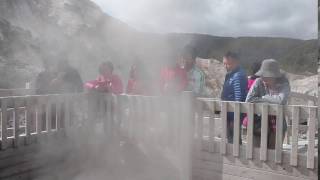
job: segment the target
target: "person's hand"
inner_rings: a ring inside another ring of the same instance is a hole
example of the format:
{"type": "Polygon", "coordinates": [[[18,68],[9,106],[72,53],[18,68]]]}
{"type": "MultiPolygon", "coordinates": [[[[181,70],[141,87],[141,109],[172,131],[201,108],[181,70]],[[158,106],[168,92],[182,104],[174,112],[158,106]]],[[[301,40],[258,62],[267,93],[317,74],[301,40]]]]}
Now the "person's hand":
{"type": "Polygon", "coordinates": [[[57,75],[50,83],[50,85],[55,86],[61,84],[63,81],[64,75],[65,77],[65,72],[62,72],[58,74],[57,75]]]}
{"type": "Polygon", "coordinates": [[[56,78],[54,79],[50,82],[51,87],[52,86],[57,86],[61,84],[62,82],[62,81],[60,78],[56,78]]]}
{"type": "Polygon", "coordinates": [[[98,91],[103,92],[111,92],[112,88],[111,82],[99,82],[97,86],[94,88],[98,91]]]}

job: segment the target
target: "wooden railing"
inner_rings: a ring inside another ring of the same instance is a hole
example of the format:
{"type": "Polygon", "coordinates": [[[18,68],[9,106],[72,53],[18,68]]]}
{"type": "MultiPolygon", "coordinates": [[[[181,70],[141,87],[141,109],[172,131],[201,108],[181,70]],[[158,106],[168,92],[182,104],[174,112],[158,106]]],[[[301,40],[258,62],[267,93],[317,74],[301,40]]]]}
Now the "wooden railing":
{"type": "Polygon", "coordinates": [[[85,127],[95,133],[94,125],[101,122],[107,139],[114,140],[122,136],[140,147],[144,150],[158,152],[165,155],[168,160],[179,170],[179,179],[184,180],[192,179],[192,169],[193,163],[191,154],[207,151],[225,156],[230,155],[235,158],[242,158],[264,162],[273,162],[277,164],[288,164],[293,167],[302,167],[312,170],[317,169],[317,154],[315,150],[317,115],[317,106],[310,106],[257,104],[221,101],[217,99],[199,98],[195,99],[190,92],[184,92],[181,96],[173,97],[145,96],[123,95],[113,96],[115,95],[96,93],[82,94],[14,96],[0,98],[1,110],[1,140],[0,153],[13,148],[18,149],[22,146],[26,146],[40,142],[47,141],[51,138],[64,138],[71,133],[77,134],[77,127],[85,127]],[[269,114],[276,117],[276,138],[275,149],[267,149],[268,119],[269,114]],[[292,138],[291,147],[289,151],[283,149],[283,120],[292,119],[292,138]],[[305,119],[307,123],[307,146],[306,153],[299,153],[299,122],[305,119]],[[253,138],[254,118],[255,113],[261,115],[261,141],[258,148],[254,146],[253,138]],[[234,112],[233,144],[227,142],[227,112],[234,112]],[[245,137],[240,145],[241,129],[241,113],[245,113],[249,120],[245,137]]]}
{"type": "Polygon", "coordinates": [[[79,104],[85,99],[86,94],[66,94],[64,95],[43,95],[39,96],[35,95],[29,96],[13,96],[0,98],[1,110],[1,145],[0,150],[4,150],[10,148],[16,148],[34,143],[50,136],[58,136],[66,133],[68,128],[72,127],[73,123],[84,117],[80,117],[79,114],[76,114],[77,108],[80,108],[79,104]]]}
{"type": "Polygon", "coordinates": [[[318,97],[306,94],[304,94],[296,92],[291,92],[289,97],[288,104],[291,105],[312,105],[314,106],[318,104],[318,97]]]}
{"type": "Polygon", "coordinates": [[[33,95],[35,94],[35,89],[28,89],[22,88],[19,88],[15,89],[0,89],[0,97],[16,96],[20,96],[33,95]]]}
{"type": "Polygon", "coordinates": [[[205,149],[205,141],[209,152],[219,152],[223,155],[230,153],[235,157],[244,156],[248,159],[258,159],[262,161],[272,161],[276,163],[290,163],[291,166],[304,166],[310,169],[314,169],[316,165],[317,155],[315,151],[315,139],[317,119],[318,115],[316,106],[302,106],[292,105],[287,106],[267,104],[258,104],[234,102],[227,102],[211,99],[197,99],[197,112],[198,116],[196,125],[197,129],[196,132],[198,139],[197,147],[198,151],[205,149]],[[298,153],[298,137],[299,123],[302,119],[306,119],[308,123],[307,140],[307,150],[306,155],[298,153]],[[283,151],[283,126],[284,116],[292,120],[292,147],[290,152],[283,151]],[[268,115],[276,116],[276,136],[275,149],[267,149],[268,133],[268,115]],[[253,140],[254,117],[255,113],[261,115],[261,136],[260,147],[254,147],[253,140]],[[227,115],[228,111],[234,113],[234,124],[233,129],[234,133],[233,138],[233,144],[228,144],[227,139],[227,115]],[[240,145],[239,140],[241,137],[241,118],[240,113],[246,114],[248,118],[247,132],[246,137],[246,142],[240,145]],[[217,121],[221,123],[221,133],[219,138],[215,131],[217,128],[215,124],[217,121]],[[205,122],[204,115],[205,114],[209,115],[209,120],[205,122]],[[287,157],[289,152],[289,160],[287,157]],[[286,154],[286,158],[284,158],[284,154],[286,154]]]}

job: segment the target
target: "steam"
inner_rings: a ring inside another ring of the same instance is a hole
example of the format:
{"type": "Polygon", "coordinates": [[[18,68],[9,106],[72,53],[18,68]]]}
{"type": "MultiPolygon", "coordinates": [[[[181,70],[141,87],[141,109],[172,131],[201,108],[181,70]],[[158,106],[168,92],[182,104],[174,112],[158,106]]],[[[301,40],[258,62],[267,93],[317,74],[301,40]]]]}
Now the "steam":
{"type": "MultiPolygon", "coordinates": [[[[61,139],[41,142],[41,152],[34,155],[37,157],[50,157],[54,162],[57,159],[62,159],[59,165],[37,180],[46,179],[51,176],[59,180],[69,179],[76,180],[82,180],[91,179],[98,180],[102,179],[109,180],[139,180],[143,179],[158,180],[178,180],[182,178],[181,173],[186,157],[183,157],[186,146],[181,146],[181,136],[189,137],[189,134],[181,134],[179,130],[184,130],[184,121],[188,118],[183,118],[181,114],[188,114],[180,110],[182,103],[178,97],[168,99],[164,98],[146,97],[137,98],[133,97],[128,97],[131,101],[122,101],[123,110],[121,125],[121,133],[117,134],[114,126],[103,131],[104,122],[109,121],[110,126],[110,119],[106,119],[107,115],[97,114],[97,119],[89,119],[89,121],[84,121],[87,117],[88,110],[86,100],[84,99],[73,103],[75,125],[79,124],[86,125],[81,127],[74,126],[67,134],[68,138],[65,142],[61,139]]],[[[96,96],[101,99],[102,96],[96,96]]]]}

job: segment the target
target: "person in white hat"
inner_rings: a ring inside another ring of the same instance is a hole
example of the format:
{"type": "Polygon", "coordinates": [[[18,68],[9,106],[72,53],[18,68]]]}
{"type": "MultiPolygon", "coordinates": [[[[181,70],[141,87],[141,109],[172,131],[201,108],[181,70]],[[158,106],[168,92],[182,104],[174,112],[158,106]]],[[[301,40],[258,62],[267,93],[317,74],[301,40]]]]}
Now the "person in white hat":
{"type": "MultiPolygon", "coordinates": [[[[255,74],[261,78],[258,78],[250,89],[248,93],[246,98],[246,102],[258,103],[262,103],[279,104],[283,105],[287,104],[287,102],[290,92],[290,85],[288,80],[285,76],[280,70],[279,65],[277,61],[273,59],[267,59],[263,61],[259,71],[255,74]]],[[[275,140],[276,116],[268,115],[268,148],[273,149],[275,148],[275,140]]],[[[260,143],[261,117],[255,114],[254,127],[255,144],[259,147],[260,143]]],[[[287,127],[286,122],[284,119],[283,132],[285,132],[287,127]]]]}

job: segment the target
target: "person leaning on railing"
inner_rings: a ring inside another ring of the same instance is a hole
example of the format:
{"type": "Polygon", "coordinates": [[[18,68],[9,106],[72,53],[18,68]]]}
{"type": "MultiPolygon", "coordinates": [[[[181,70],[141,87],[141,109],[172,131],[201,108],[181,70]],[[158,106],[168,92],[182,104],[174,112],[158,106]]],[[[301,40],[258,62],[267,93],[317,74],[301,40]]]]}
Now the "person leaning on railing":
{"type": "MultiPolygon", "coordinates": [[[[290,85],[288,80],[285,76],[280,70],[279,65],[277,61],[273,59],[265,59],[262,63],[260,70],[255,74],[261,78],[256,79],[253,85],[250,89],[246,98],[246,102],[258,103],[262,103],[279,104],[283,105],[287,104],[287,102],[290,92],[290,85]]],[[[268,117],[268,149],[275,149],[276,127],[276,116],[270,115],[268,117]]],[[[255,146],[260,146],[261,130],[261,116],[255,114],[254,119],[254,140],[255,146]]],[[[285,119],[283,122],[283,133],[285,133],[287,126],[285,119]]]]}
{"type": "MultiPolygon", "coordinates": [[[[99,119],[97,118],[102,118],[103,115],[99,106],[103,106],[103,103],[98,103],[102,101],[101,97],[101,93],[106,93],[116,95],[122,94],[123,92],[123,84],[121,79],[118,75],[114,73],[114,66],[112,62],[111,61],[108,61],[101,63],[98,70],[99,70],[99,75],[96,80],[93,80],[85,83],[84,85],[86,89],[90,94],[89,111],[92,112],[92,121],[99,119]],[[100,114],[100,117],[97,115],[100,114]]],[[[114,112],[114,102],[112,102],[112,105],[111,110],[113,114],[114,112]]]]}
{"type": "Polygon", "coordinates": [[[152,94],[150,84],[151,84],[151,80],[150,76],[147,72],[144,62],[143,63],[140,59],[136,58],[130,68],[129,78],[127,84],[126,89],[126,93],[132,95],[150,95],[152,94]]]}
{"type": "Polygon", "coordinates": [[[165,67],[161,69],[160,74],[160,91],[162,95],[174,95],[179,94],[183,91],[186,90],[188,83],[188,79],[187,72],[177,59],[175,62],[173,59],[172,61],[168,63],[165,67]]]}
{"type": "Polygon", "coordinates": [[[114,74],[114,66],[112,62],[108,61],[100,64],[99,69],[99,75],[96,80],[90,81],[85,83],[85,88],[90,91],[94,91],[98,92],[107,93],[119,94],[123,93],[123,84],[120,77],[116,74],[114,74]]]}
{"type": "Polygon", "coordinates": [[[192,91],[195,96],[198,97],[202,97],[207,96],[207,95],[205,91],[205,74],[200,68],[196,66],[196,63],[197,51],[195,47],[191,45],[186,45],[183,49],[181,53],[181,58],[184,64],[184,68],[187,74],[187,81],[186,90],[188,91],[192,91]]]}

